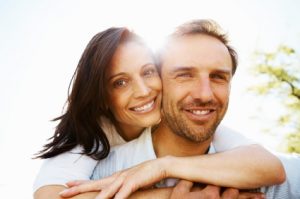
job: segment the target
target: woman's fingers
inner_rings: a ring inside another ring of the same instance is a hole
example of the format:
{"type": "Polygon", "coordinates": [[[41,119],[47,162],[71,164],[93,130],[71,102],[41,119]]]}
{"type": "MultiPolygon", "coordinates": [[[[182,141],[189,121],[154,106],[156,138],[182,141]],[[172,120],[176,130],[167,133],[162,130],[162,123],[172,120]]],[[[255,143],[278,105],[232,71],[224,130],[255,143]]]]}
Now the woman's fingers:
{"type": "Polygon", "coordinates": [[[87,182],[87,183],[72,187],[64,190],[65,191],[60,192],[60,196],[65,197],[71,197],[81,193],[93,191],[96,191],[101,190],[101,183],[100,183],[96,181],[90,181],[92,182],[87,182]]]}
{"type": "Polygon", "coordinates": [[[113,197],[117,199],[120,198],[126,198],[130,196],[130,194],[134,192],[140,188],[148,185],[147,183],[143,183],[143,179],[142,176],[139,176],[141,167],[133,167],[133,168],[125,170],[119,173],[118,177],[109,185],[104,188],[99,195],[98,198],[110,198],[114,196],[116,197],[113,197]]]}
{"type": "Polygon", "coordinates": [[[83,184],[88,182],[91,180],[75,180],[73,181],[67,182],[66,184],[69,188],[83,184]]]}
{"type": "Polygon", "coordinates": [[[71,185],[75,185],[67,189],[66,189],[58,194],[63,197],[71,197],[79,194],[82,193],[94,191],[99,191],[113,182],[113,181],[116,177],[111,176],[111,177],[106,178],[99,180],[92,181],[94,180],[86,181],[74,181],[70,182],[71,185]],[[77,184],[79,185],[76,185],[77,184]]]}
{"type": "Polygon", "coordinates": [[[149,187],[150,186],[164,178],[164,175],[162,167],[160,163],[160,161],[148,161],[128,170],[122,174],[123,176],[123,182],[120,188],[117,193],[116,192],[115,198],[126,198],[128,197],[134,192],[141,188],[149,187]]]}
{"type": "Polygon", "coordinates": [[[66,183],[70,188],[61,192],[59,196],[66,197],[71,197],[78,194],[86,192],[95,191],[101,191],[97,198],[110,198],[114,196],[117,198],[126,198],[132,193],[136,191],[140,188],[146,187],[160,180],[164,177],[161,166],[158,161],[149,161],[149,162],[138,165],[132,168],[117,172],[111,176],[100,180],[94,181],[73,181],[66,183]]]}
{"type": "Polygon", "coordinates": [[[113,197],[118,191],[122,185],[124,181],[124,179],[123,175],[119,175],[117,179],[109,185],[107,186],[103,189],[102,190],[96,198],[97,199],[108,199],[113,197]]]}
{"type": "Polygon", "coordinates": [[[130,179],[126,178],[123,183],[119,190],[118,191],[115,196],[115,199],[121,199],[129,197],[129,196],[140,188],[141,188],[146,186],[146,184],[140,184],[138,183],[140,182],[136,181],[136,177],[132,176],[130,176],[130,179]]]}

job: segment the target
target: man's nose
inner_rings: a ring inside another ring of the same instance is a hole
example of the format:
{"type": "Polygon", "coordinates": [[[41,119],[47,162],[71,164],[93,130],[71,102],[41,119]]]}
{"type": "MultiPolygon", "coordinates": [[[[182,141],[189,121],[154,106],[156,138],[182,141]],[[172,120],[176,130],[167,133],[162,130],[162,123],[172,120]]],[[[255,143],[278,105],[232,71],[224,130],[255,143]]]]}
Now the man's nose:
{"type": "Polygon", "coordinates": [[[144,97],[149,95],[151,91],[151,88],[146,84],[144,80],[140,79],[136,81],[135,80],[134,89],[134,97],[138,98],[139,97],[144,97]]]}
{"type": "Polygon", "coordinates": [[[213,92],[211,83],[209,77],[202,77],[195,81],[195,83],[192,89],[191,94],[194,99],[198,99],[204,102],[208,102],[212,100],[213,98],[213,92]]]}

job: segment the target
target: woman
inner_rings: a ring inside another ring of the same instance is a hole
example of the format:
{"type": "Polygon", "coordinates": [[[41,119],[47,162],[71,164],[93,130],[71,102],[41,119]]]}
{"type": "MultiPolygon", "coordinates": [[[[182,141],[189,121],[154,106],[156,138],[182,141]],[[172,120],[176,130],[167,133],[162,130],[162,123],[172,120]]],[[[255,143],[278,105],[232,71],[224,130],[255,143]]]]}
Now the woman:
{"type": "MultiPolygon", "coordinates": [[[[96,35],[89,43],[80,60],[74,76],[74,83],[68,101],[67,113],[56,119],[60,121],[52,140],[38,156],[42,158],[50,158],[43,166],[37,178],[35,185],[35,198],[53,198],[58,197],[57,193],[64,189],[64,185],[67,181],[75,179],[89,179],[97,160],[105,158],[108,154],[110,145],[120,144],[138,137],[145,130],[150,130],[146,127],[152,126],[159,122],[160,118],[161,84],[159,76],[155,67],[155,62],[150,51],[136,35],[124,28],[111,28],[96,35]],[[61,164],[65,168],[59,168],[61,164]],[[82,157],[79,153],[85,154],[82,157]],[[63,179],[58,178],[64,175],[63,179]]],[[[248,153],[253,156],[266,157],[265,167],[255,166],[255,161],[261,160],[253,158],[251,164],[243,163],[241,171],[234,171],[238,177],[239,172],[255,171],[262,174],[266,178],[256,178],[249,172],[249,181],[258,183],[256,185],[280,183],[283,179],[284,173],[279,161],[259,146],[243,147],[232,150],[230,155],[237,154],[248,149],[248,153]],[[270,172],[263,172],[272,165],[270,172]]],[[[215,143],[217,152],[252,143],[237,135],[233,135],[238,139],[232,140],[230,147],[219,146],[215,143]]],[[[216,134],[216,139],[228,139],[226,134],[233,134],[223,129],[222,134],[216,134]],[[225,137],[217,137],[221,135],[225,137]]],[[[240,159],[232,164],[240,165],[244,161],[240,159]]],[[[217,157],[226,159],[226,152],[217,157]]],[[[214,184],[218,185],[217,178],[214,184]]],[[[241,183],[241,187],[247,186],[241,183]]],[[[223,169],[221,165],[219,169],[223,169]]]]}

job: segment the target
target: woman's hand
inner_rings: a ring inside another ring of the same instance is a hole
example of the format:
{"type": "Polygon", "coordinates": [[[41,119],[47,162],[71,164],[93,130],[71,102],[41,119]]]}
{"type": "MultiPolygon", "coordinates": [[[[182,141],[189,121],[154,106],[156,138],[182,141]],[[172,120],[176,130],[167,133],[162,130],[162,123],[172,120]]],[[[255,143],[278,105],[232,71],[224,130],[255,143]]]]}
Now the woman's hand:
{"type": "Polygon", "coordinates": [[[136,191],[141,188],[145,188],[150,186],[159,181],[167,177],[166,172],[166,158],[158,158],[160,159],[151,160],[140,164],[136,166],[116,173],[111,176],[104,178],[100,180],[88,181],[75,181],[67,183],[70,188],[63,191],[59,194],[63,197],[70,197],[81,193],[93,191],[101,191],[96,198],[112,198],[114,195],[116,199],[121,198],[126,198],[132,193],[136,191]]]}
{"type": "Polygon", "coordinates": [[[64,190],[59,193],[60,196],[66,198],[72,197],[79,194],[83,193],[96,191],[100,191],[105,187],[112,183],[112,182],[114,179],[114,175],[111,176],[100,180],[81,180],[71,181],[67,183],[68,188],[64,190]]]}

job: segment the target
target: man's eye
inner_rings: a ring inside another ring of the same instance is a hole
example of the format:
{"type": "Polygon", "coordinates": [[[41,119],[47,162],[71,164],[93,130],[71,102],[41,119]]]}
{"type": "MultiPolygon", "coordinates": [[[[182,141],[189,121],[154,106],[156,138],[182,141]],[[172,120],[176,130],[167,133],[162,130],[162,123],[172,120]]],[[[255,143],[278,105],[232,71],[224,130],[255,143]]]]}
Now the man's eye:
{"type": "Polygon", "coordinates": [[[222,80],[226,80],[227,79],[226,76],[219,74],[211,74],[210,77],[214,79],[222,80]]]}
{"type": "Polygon", "coordinates": [[[180,73],[176,75],[176,78],[189,78],[193,76],[189,73],[180,73]]]}
{"type": "Polygon", "coordinates": [[[116,80],[113,84],[114,87],[117,88],[126,87],[128,82],[126,80],[122,79],[118,80],[116,80]]]}

